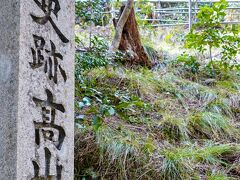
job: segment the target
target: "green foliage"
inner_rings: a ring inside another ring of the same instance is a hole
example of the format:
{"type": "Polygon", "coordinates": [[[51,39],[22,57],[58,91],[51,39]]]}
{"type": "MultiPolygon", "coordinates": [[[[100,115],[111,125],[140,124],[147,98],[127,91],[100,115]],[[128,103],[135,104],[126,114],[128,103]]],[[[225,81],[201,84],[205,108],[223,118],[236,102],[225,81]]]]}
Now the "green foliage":
{"type": "MultiPolygon", "coordinates": [[[[231,83],[215,82],[219,87],[207,87],[197,83],[192,82],[174,74],[169,69],[169,72],[152,71],[147,69],[129,69],[120,67],[106,69],[102,68],[92,69],[90,73],[84,74],[86,79],[76,86],[77,114],[84,114],[85,118],[81,121],[76,120],[86,129],[92,129],[91,134],[99,150],[89,157],[82,157],[87,161],[93,156],[97,158],[97,162],[91,163],[87,166],[89,170],[92,164],[93,168],[92,172],[96,172],[99,178],[108,179],[113,179],[116,177],[124,177],[127,179],[152,179],[153,176],[157,179],[197,179],[201,176],[204,178],[229,177],[233,174],[228,169],[238,168],[237,164],[232,165],[231,158],[235,160],[235,156],[240,150],[233,142],[238,142],[239,133],[233,122],[234,111],[229,104],[229,87],[231,83]],[[223,90],[223,88],[226,88],[227,93],[223,95],[219,89],[223,90]],[[101,114],[104,107],[108,107],[104,115],[101,114]],[[79,104],[85,105],[82,109],[78,108],[79,104]]],[[[239,83],[238,76],[233,82],[239,83]]],[[[83,148],[79,152],[85,152],[83,148]]]]}
{"type": "Polygon", "coordinates": [[[212,7],[205,6],[200,8],[200,10],[197,15],[198,22],[195,24],[193,26],[190,33],[186,36],[186,47],[196,49],[202,52],[206,51],[206,46],[208,46],[210,50],[214,47],[219,47],[221,42],[221,33],[222,29],[221,27],[221,23],[226,15],[224,11],[226,9],[227,5],[226,1],[225,0],[221,0],[219,3],[215,3],[212,7]]]}
{"type": "Polygon", "coordinates": [[[195,167],[200,164],[205,163],[209,165],[211,164],[218,165],[228,166],[232,165],[227,163],[221,160],[221,157],[228,154],[232,154],[240,151],[240,147],[238,145],[234,145],[228,144],[220,145],[214,144],[210,142],[206,142],[205,147],[201,147],[194,145],[186,145],[185,147],[171,148],[163,150],[162,153],[164,156],[164,160],[162,168],[163,177],[165,177],[162,179],[191,179],[195,176],[197,180],[200,176],[194,173],[194,167],[195,167]]]}
{"type": "Polygon", "coordinates": [[[235,69],[236,66],[235,65],[231,65],[227,62],[221,61],[212,61],[208,63],[204,68],[204,69],[206,73],[209,77],[213,77],[214,78],[219,77],[219,79],[228,79],[230,75],[230,71],[234,69],[235,69]]]}
{"type": "Polygon", "coordinates": [[[81,24],[89,24],[93,23],[96,25],[102,25],[102,14],[104,7],[104,6],[107,1],[105,0],[77,0],[75,4],[76,8],[76,17],[80,19],[81,24]]]}
{"type": "Polygon", "coordinates": [[[113,0],[112,3],[113,7],[117,9],[121,7],[122,3],[121,4],[120,0],[113,0]]]}
{"type": "MultiPolygon", "coordinates": [[[[77,117],[85,117],[82,119],[90,119],[91,121],[90,125],[92,126],[95,131],[96,131],[102,126],[104,119],[104,118],[109,117],[115,115],[115,111],[114,107],[111,103],[107,96],[100,92],[96,89],[92,88],[91,86],[93,82],[89,81],[89,79],[82,78],[82,82],[80,84],[79,82],[79,87],[76,93],[78,95],[79,99],[77,106],[80,112],[85,109],[88,111],[85,115],[81,115],[77,117]]],[[[80,122],[80,126],[84,126],[84,122],[80,122]]],[[[89,124],[89,122],[86,123],[89,124]]]]}
{"type": "Polygon", "coordinates": [[[222,172],[215,173],[213,172],[212,174],[208,176],[208,179],[211,180],[231,180],[234,179],[227,176],[227,175],[222,172]]]}
{"type": "MultiPolygon", "coordinates": [[[[153,3],[152,3],[147,0],[139,0],[135,1],[134,7],[137,11],[136,12],[136,18],[138,25],[143,26],[148,25],[149,23],[146,19],[151,19],[153,11],[154,5],[153,7],[153,3]]],[[[118,0],[115,0],[114,2],[114,6],[116,9],[120,9],[120,8],[122,4],[123,3],[118,0]]],[[[148,28],[151,28],[149,25],[148,28]]]]}
{"type": "Polygon", "coordinates": [[[153,8],[154,8],[153,4],[151,3],[147,0],[139,0],[135,3],[135,7],[138,9],[141,9],[141,14],[145,15],[145,16],[149,15],[153,12],[153,8]]]}
{"type": "Polygon", "coordinates": [[[151,19],[153,11],[154,6],[153,5],[152,3],[147,0],[138,0],[137,2],[136,0],[135,7],[136,9],[140,9],[142,11],[136,12],[136,18],[139,25],[142,26],[148,25],[150,23],[146,20],[141,20],[144,19],[151,19]]]}
{"type": "MultiPolygon", "coordinates": [[[[77,53],[76,56],[76,71],[78,76],[81,72],[92,70],[90,69],[92,69],[100,67],[104,67],[108,65],[109,63],[109,59],[107,59],[107,53],[108,47],[107,43],[103,38],[96,36],[94,36],[91,40],[92,47],[91,47],[84,52],[77,53]]],[[[77,39],[77,43],[79,43],[79,41],[81,40],[77,39]]]]}
{"type": "MultiPolygon", "coordinates": [[[[228,4],[225,0],[221,0],[220,2],[214,3],[212,7],[205,6],[200,8],[200,10],[197,15],[198,22],[194,25],[190,32],[186,37],[185,47],[195,49],[202,53],[209,51],[210,60],[214,61],[212,53],[213,48],[219,48],[221,51],[221,60],[225,69],[228,68],[232,69],[234,66],[239,68],[239,64],[234,61],[234,57],[235,58],[240,49],[240,36],[239,38],[240,29],[238,25],[234,25],[230,26],[224,25],[221,24],[225,18],[226,14],[225,11],[228,5],[228,4]]],[[[211,61],[208,65],[209,68],[213,69],[214,64],[211,61]]]]}
{"type": "Polygon", "coordinates": [[[121,92],[117,91],[114,95],[115,98],[117,98],[118,104],[117,103],[116,108],[118,115],[119,115],[123,118],[127,120],[129,119],[129,112],[134,112],[136,108],[137,109],[141,109],[143,110],[147,108],[147,104],[142,101],[139,97],[132,95],[131,95],[126,92],[121,92]]]}
{"type": "MultiPolygon", "coordinates": [[[[229,179],[233,176],[239,177],[236,173],[239,169],[238,157],[240,152],[239,141],[239,102],[238,98],[239,86],[239,75],[235,72],[236,66],[231,69],[230,56],[226,53],[224,61],[213,61],[206,65],[198,62],[197,53],[194,57],[185,53],[177,58],[177,65],[172,66],[167,56],[163,55],[162,62],[164,68],[151,70],[143,68],[132,69],[121,66],[107,66],[89,61],[82,66],[79,65],[81,58],[77,59],[77,68],[81,73],[81,77],[76,79],[76,121],[77,133],[85,134],[81,138],[82,142],[76,148],[76,154],[83,154],[80,159],[84,159],[84,163],[76,159],[76,164],[81,169],[76,179],[86,176],[86,179],[167,179],[224,179],[229,179]],[[196,79],[187,78],[181,74],[182,68],[191,77],[196,79]],[[208,84],[208,80],[215,83],[208,84]]],[[[86,60],[84,54],[95,58],[106,59],[108,64],[105,45],[107,44],[102,38],[101,42],[96,44],[92,42],[92,46],[83,51],[81,57],[86,60]]],[[[151,59],[157,58],[157,54],[153,48],[154,43],[149,47],[144,47],[151,59]]],[[[230,51],[235,50],[237,43],[233,43],[230,51]]],[[[232,38],[225,43],[226,47],[229,41],[234,42],[232,38]]],[[[160,40],[156,38],[156,44],[160,40]]]]}
{"type": "Polygon", "coordinates": [[[177,63],[179,63],[183,64],[183,65],[186,69],[190,71],[194,74],[198,73],[199,71],[200,64],[197,62],[196,58],[185,53],[177,57],[177,63]]]}
{"type": "MultiPolygon", "coordinates": [[[[229,61],[235,60],[236,59],[232,59],[236,57],[240,50],[240,35],[239,37],[240,30],[240,26],[238,25],[234,25],[230,26],[226,26],[224,30],[224,35],[223,35],[221,40],[222,46],[222,53],[221,51],[222,56],[222,60],[229,61]]],[[[239,66],[239,64],[236,65],[239,66]]]]}
{"type": "Polygon", "coordinates": [[[101,171],[103,175],[101,178],[106,179],[110,179],[114,176],[118,178],[120,177],[122,178],[129,179],[129,177],[136,179],[136,178],[141,176],[148,179],[152,177],[152,173],[157,173],[152,165],[146,165],[150,158],[148,155],[153,152],[155,148],[151,139],[143,136],[133,131],[127,129],[123,127],[119,127],[115,129],[108,127],[103,127],[99,129],[96,135],[96,140],[99,145],[100,149],[100,153],[101,171]],[[116,173],[107,178],[105,174],[110,174],[113,169],[116,173]],[[108,163],[104,164],[107,160],[108,163]],[[144,174],[141,172],[145,172],[144,174]]]}
{"type": "MultiPolygon", "coordinates": [[[[96,131],[101,127],[104,122],[105,118],[117,115],[124,119],[129,120],[129,114],[137,109],[141,110],[147,109],[147,104],[142,101],[139,97],[130,94],[126,91],[114,90],[107,91],[109,90],[102,91],[97,88],[98,82],[95,81],[84,76],[78,84],[79,85],[76,93],[79,99],[77,103],[77,108],[80,112],[85,109],[86,111],[85,116],[84,114],[85,119],[91,119],[91,124],[94,130],[96,131]]],[[[83,117],[81,115],[77,117],[83,117]]]]}

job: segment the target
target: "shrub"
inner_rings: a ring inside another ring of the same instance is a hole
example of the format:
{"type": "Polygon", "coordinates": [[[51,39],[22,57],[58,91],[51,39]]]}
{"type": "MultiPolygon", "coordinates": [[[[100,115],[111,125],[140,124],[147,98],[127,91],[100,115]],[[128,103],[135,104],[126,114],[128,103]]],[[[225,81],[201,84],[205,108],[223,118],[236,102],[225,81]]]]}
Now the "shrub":
{"type": "Polygon", "coordinates": [[[96,25],[102,25],[102,13],[105,5],[107,1],[105,0],[87,0],[81,1],[83,0],[77,0],[76,3],[76,17],[79,18],[81,24],[89,24],[93,23],[96,25]]]}
{"type": "Polygon", "coordinates": [[[240,39],[239,35],[240,31],[240,26],[236,25],[223,25],[221,24],[225,18],[226,14],[225,11],[228,5],[228,3],[224,0],[219,1],[221,2],[216,3],[211,7],[206,6],[202,7],[197,15],[198,23],[194,24],[189,34],[186,36],[185,47],[195,49],[202,53],[206,52],[208,49],[211,62],[207,65],[212,69],[214,69],[213,59],[212,52],[213,48],[218,48],[221,52],[221,56],[220,60],[225,63],[223,63],[225,69],[228,68],[232,69],[233,67],[237,67],[239,70],[239,65],[234,59],[238,53],[240,49],[240,39]]]}
{"type": "Polygon", "coordinates": [[[177,63],[179,63],[183,64],[183,65],[186,69],[190,71],[194,74],[198,73],[199,71],[200,64],[197,62],[196,58],[185,53],[183,54],[182,55],[177,57],[177,63]]]}
{"type": "Polygon", "coordinates": [[[87,51],[81,52],[76,54],[76,71],[79,73],[84,71],[88,71],[94,68],[107,66],[109,64],[109,60],[107,58],[107,53],[108,47],[107,42],[105,42],[103,38],[96,36],[94,36],[91,40],[92,47],[90,47],[90,49],[85,50],[87,51]]]}
{"type": "Polygon", "coordinates": [[[221,41],[221,36],[223,32],[222,28],[221,23],[224,19],[225,15],[226,15],[224,11],[225,10],[227,6],[227,2],[225,0],[221,0],[219,3],[215,3],[212,7],[205,6],[201,8],[197,15],[198,22],[197,23],[193,25],[193,27],[190,32],[186,37],[186,42],[185,46],[188,48],[193,48],[198,50],[198,51],[203,53],[207,50],[206,47],[207,46],[209,50],[209,54],[212,61],[212,48],[215,47],[220,47],[221,41]]]}

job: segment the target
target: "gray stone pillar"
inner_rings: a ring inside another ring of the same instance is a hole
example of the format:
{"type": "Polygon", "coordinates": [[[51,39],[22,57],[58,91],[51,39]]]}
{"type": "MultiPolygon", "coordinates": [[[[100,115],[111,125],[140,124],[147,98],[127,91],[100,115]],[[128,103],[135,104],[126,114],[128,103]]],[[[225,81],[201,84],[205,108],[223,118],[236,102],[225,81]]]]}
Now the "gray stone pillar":
{"type": "Polygon", "coordinates": [[[0,109],[0,180],[22,180],[41,179],[72,180],[74,168],[74,69],[74,23],[75,19],[74,6],[74,0],[1,0],[0,3],[0,109]]]}

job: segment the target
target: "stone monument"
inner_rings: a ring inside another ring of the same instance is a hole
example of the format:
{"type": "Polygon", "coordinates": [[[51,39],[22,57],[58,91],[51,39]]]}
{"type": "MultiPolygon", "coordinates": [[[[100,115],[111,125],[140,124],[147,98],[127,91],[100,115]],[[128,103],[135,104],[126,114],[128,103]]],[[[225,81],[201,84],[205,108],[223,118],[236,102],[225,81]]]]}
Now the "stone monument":
{"type": "Polygon", "coordinates": [[[75,19],[74,6],[75,0],[1,0],[0,3],[0,180],[30,180],[35,179],[72,180],[74,167],[74,73],[74,23],[75,19]]]}

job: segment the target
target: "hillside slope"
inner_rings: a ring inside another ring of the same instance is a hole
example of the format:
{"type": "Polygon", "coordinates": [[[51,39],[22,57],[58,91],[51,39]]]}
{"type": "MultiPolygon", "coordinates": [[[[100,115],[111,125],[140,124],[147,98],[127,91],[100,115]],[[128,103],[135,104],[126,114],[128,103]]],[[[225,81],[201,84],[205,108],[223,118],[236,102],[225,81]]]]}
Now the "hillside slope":
{"type": "MultiPolygon", "coordinates": [[[[216,69],[214,78],[204,66],[205,61],[201,61],[199,71],[195,73],[183,64],[176,61],[176,56],[180,55],[181,45],[177,46],[174,38],[167,38],[166,42],[154,46],[160,55],[156,66],[152,70],[140,67],[129,68],[119,65],[92,68],[79,75],[77,72],[76,97],[76,125],[75,148],[75,171],[76,179],[84,178],[89,179],[164,179],[168,180],[189,179],[207,179],[211,180],[240,179],[240,93],[240,84],[239,71],[226,71],[222,69],[216,69]]],[[[79,58],[76,63],[78,68],[79,58]]],[[[87,56],[92,62],[91,56],[87,56]]],[[[199,56],[199,60],[204,57],[199,56]]],[[[159,39],[151,38],[157,41],[159,39]]]]}

